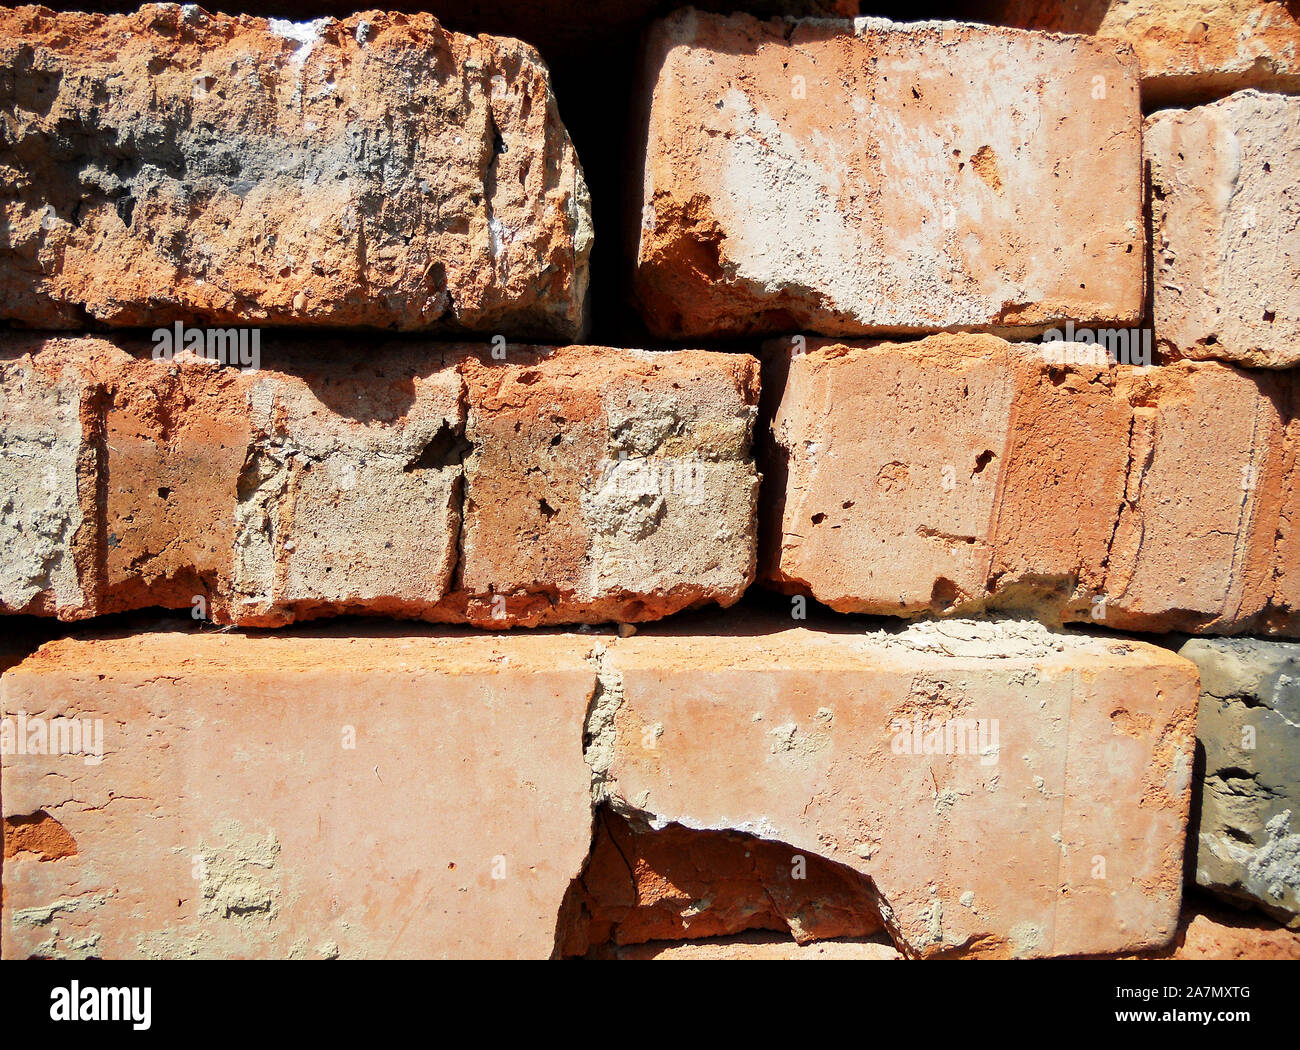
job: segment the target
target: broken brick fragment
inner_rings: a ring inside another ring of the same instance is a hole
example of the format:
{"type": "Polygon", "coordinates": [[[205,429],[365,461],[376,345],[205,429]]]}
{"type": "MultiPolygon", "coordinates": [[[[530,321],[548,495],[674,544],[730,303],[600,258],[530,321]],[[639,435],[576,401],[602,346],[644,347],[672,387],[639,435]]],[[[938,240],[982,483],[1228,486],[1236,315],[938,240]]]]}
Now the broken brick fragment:
{"type": "Polygon", "coordinates": [[[1300,644],[1247,638],[1197,639],[1184,643],[1179,653],[1197,665],[1202,679],[1197,731],[1203,761],[1197,768],[1199,802],[1188,846],[1195,883],[1237,907],[1253,907],[1300,932],[1300,644]]]}
{"type": "Polygon", "coordinates": [[[808,856],[787,845],[736,832],[697,830],[673,824],[657,829],[603,807],[598,814],[592,852],[561,913],[559,954],[576,955],[654,941],[697,940],[756,930],[781,931],[800,945],[836,938],[864,938],[884,929],[867,881],[857,872],[819,856],[808,856]]]}
{"type": "Polygon", "coordinates": [[[75,855],[77,851],[76,842],[63,826],[47,813],[39,811],[29,815],[6,816],[3,822],[3,853],[6,860],[23,853],[30,854],[43,861],[51,861],[75,855]]]}

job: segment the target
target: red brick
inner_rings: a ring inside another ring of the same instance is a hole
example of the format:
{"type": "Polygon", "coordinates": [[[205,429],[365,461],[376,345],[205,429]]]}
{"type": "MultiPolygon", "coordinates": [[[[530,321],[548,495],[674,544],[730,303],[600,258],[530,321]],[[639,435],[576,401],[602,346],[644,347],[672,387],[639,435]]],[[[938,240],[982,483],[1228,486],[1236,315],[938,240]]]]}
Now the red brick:
{"type": "Polygon", "coordinates": [[[1006,343],[992,336],[946,335],[904,344],[808,344],[809,353],[797,354],[789,340],[772,341],[766,355],[762,578],[782,591],[811,595],[838,611],[895,615],[967,615],[997,608],[1037,616],[1049,622],[1080,621],[1136,630],[1223,633],[1295,630],[1293,535],[1284,505],[1294,503],[1295,449],[1291,375],[1188,362],[1150,369],[1056,362],[1041,347],[1006,343]]]}
{"type": "Polygon", "coordinates": [[[1141,64],[1143,100],[1147,106],[1196,103],[1244,88],[1294,92],[1300,88],[1300,21],[1292,5],[1276,0],[1069,0],[971,0],[961,5],[962,15],[983,22],[1056,32],[1094,34],[1103,39],[1133,46],[1141,64]]]}
{"type": "Polygon", "coordinates": [[[1164,110],[1147,119],[1144,140],[1150,174],[1153,241],[1153,314],[1157,340],[1167,356],[1224,360],[1249,366],[1282,368],[1300,365],[1300,295],[1294,278],[1300,265],[1300,99],[1247,91],[1209,105],[1184,111],[1164,110]]]}
{"type": "Polygon", "coordinates": [[[745,355],[690,351],[653,353],[597,347],[502,347],[502,362],[487,347],[368,343],[363,363],[352,356],[356,343],[267,342],[263,370],[244,373],[187,356],[153,361],[140,343],[15,337],[0,365],[0,427],[8,437],[0,454],[0,476],[19,494],[1,515],[0,609],[72,619],[145,607],[190,608],[221,623],[268,627],[326,615],[361,613],[493,626],[645,620],[709,603],[733,604],[755,576],[757,476],[750,451],[758,391],[758,362],[745,355]]]}
{"type": "Polygon", "coordinates": [[[608,736],[607,765],[592,761],[612,805],[658,825],[746,832],[846,866],[869,879],[888,933],[907,955],[1041,956],[1132,951],[1166,944],[1174,937],[1181,899],[1183,842],[1190,790],[1198,684],[1195,666],[1165,649],[1140,643],[1053,633],[1029,621],[935,623],[864,635],[837,623],[814,627],[733,617],[673,631],[658,625],[619,641],[602,657],[602,686],[618,702],[595,706],[589,733],[608,736]],[[937,731],[938,753],[908,753],[916,731],[924,738],[937,731]],[[970,730],[978,718],[986,728],[983,739],[970,730]]]}
{"type": "Polygon", "coordinates": [[[6,844],[2,956],[137,958],[236,957],[547,957],[553,953],[558,907],[590,848],[591,776],[583,756],[583,724],[594,681],[581,639],[531,636],[440,636],[389,627],[347,635],[329,631],[285,637],[183,632],[53,642],[4,675],[0,696],[3,714],[101,721],[103,762],[89,765],[83,755],[5,754],[2,771],[6,844]]]}
{"type": "Polygon", "coordinates": [[[0,11],[0,104],[8,125],[3,152],[5,248],[0,254],[0,318],[38,328],[83,328],[88,319],[120,326],[154,326],[179,320],[225,324],[361,326],[571,339],[583,330],[591,242],[590,205],[580,165],[558,113],[546,68],[533,48],[511,39],[452,34],[428,14],[362,14],[301,24],[210,14],[198,6],[166,4],[112,16],[54,12],[33,6],[0,11]]]}
{"type": "Polygon", "coordinates": [[[1144,265],[1137,65],[1129,47],[1108,42],[950,23],[897,25],[878,19],[765,22],[685,11],[657,24],[650,34],[643,102],[648,108],[635,284],[644,320],[656,335],[674,338],[797,330],[843,335],[983,328],[1036,331],[1065,319],[1135,324],[1142,314],[1144,265]]]}

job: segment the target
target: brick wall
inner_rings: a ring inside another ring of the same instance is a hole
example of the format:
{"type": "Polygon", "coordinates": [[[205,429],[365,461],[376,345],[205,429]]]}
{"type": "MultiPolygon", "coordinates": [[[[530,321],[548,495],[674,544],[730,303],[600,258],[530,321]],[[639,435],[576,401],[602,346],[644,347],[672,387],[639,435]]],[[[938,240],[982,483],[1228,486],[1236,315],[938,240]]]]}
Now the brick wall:
{"type": "Polygon", "coordinates": [[[1300,557],[1300,116],[1294,11],[1278,2],[961,3],[902,13],[866,4],[780,1],[673,11],[670,5],[400,5],[386,12],[257,4],[223,16],[193,6],[98,4],[99,14],[0,8],[0,792],[4,832],[0,956],[14,958],[807,957],[1300,956],[1300,557]],[[1203,893],[1252,910],[1248,923],[1225,923],[1203,893]]]}

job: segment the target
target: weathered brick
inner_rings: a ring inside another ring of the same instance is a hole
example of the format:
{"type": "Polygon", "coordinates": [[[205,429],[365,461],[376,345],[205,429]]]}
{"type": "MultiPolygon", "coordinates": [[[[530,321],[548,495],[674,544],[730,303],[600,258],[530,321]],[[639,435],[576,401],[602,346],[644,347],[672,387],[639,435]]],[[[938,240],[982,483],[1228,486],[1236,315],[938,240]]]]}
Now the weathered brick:
{"type": "MultiPolygon", "coordinates": [[[[475,0],[468,4],[463,0],[385,0],[384,11],[430,12],[451,29],[473,34],[485,32],[518,38],[538,47],[547,58],[557,57],[591,59],[594,50],[618,44],[637,32],[647,20],[664,14],[678,6],[676,0],[593,0],[578,7],[567,0],[475,0]]],[[[827,17],[850,17],[859,14],[859,0],[700,0],[692,5],[703,9],[732,10],[741,9],[768,16],[779,14],[827,17]]],[[[301,18],[304,8],[301,0],[244,0],[253,4],[260,15],[301,18]]],[[[357,10],[357,0],[311,0],[311,12],[345,17],[357,10]]],[[[79,0],[91,10],[102,4],[111,7],[116,0],[79,0]]]]}
{"type": "Polygon", "coordinates": [[[645,322],[658,336],[681,337],[802,329],[836,335],[988,328],[1033,332],[1065,319],[1135,323],[1142,313],[1144,262],[1137,65],[1130,48],[1108,42],[951,23],[893,24],[879,19],[758,22],[750,16],[722,17],[686,11],[656,25],[649,40],[643,103],[648,109],[635,285],[645,322]]]}
{"type": "Polygon", "coordinates": [[[587,855],[591,831],[591,775],[583,756],[583,724],[595,677],[575,637],[439,635],[389,627],[345,635],[335,632],[260,637],[187,631],[52,642],[2,677],[0,701],[5,717],[77,718],[102,723],[102,763],[78,754],[5,754],[2,774],[5,833],[3,957],[547,957],[553,953],[560,902],[587,855]]]}
{"type": "Polygon", "coordinates": [[[1296,471],[1295,376],[1241,369],[1217,362],[1181,362],[1155,369],[1061,362],[1058,344],[1009,344],[992,336],[953,334],[902,344],[809,343],[803,355],[786,339],[767,347],[762,467],[766,480],[761,577],[781,590],[810,595],[839,611],[897,615],[968,615],[991,609],[1014,610],[1052,621],[1092,621],[1135,630],[1234,633],[1250,629],[1292,634],[1300,621],[1295,603],[1294,518],[1296,471]]]}
{"type": "Polygon", "coordinates": [[[754,578],[758,477],[750,452],[758,389],[758,362],[740,354],[503,346],[504,361],[484,347],[396,343],[318,342],[271,341],[262,347],[264,370],[244,372],[187,355],[154,361],[145,346],[123,340],[13,337],[0,363],[0,429],[14,436],[0,447],[0,477],[11,493],[0,517],[0,610],[77,618],[144,607],[190,608],[221,623],[266,626],[339,613],[364,613],[499,626],[651,619],[711,602],[733,604],[754,578]]]}
{"type": "Polygon", "coordinates": [[[504,369],[480,357],[466,361],[467,435],[475,448],[465,459],[467,493],[460,587],[468,602],[466,617],[491,625],[494,596],[502,596],[508,616],[526,622],[563,622],[580,609],[583,620],[643,620],[712,602],[728,605],[738,600],[754,577],[759,477],[749,453],[758,401],[759,365],[749,356],[696,351],[656,352],[572,348],[550,353],[513,355],[504,369]]]}
{"type": "Polygon", "coordinates": [[[1184,111],[1160,111],[1147,120],[1144,140],[1150,175],[1153,224],[1153,300],[1156,335],[1161,348],[1171,356],[1198,359],[1218,358],[1251,366],[1282,368],[1300,365],[1300,290],[1295,279],[1300,270],[1300,99],[1245,91],[1213,104],[1184,111]]]}
{"type": "Polygon", "coordinates": [[[1285,91],[1300,90],[1300,20],[1293,5],[1277,0],[1019,0],[968,0],[960,5],[963,15],[981,21],[1030,29],[1089,34],[1133,46],[1141,64],[1143,102],[1149,105],[1196,103],[1243,88],[1285,91]]]}
{"type": "Polygon", "coordinates": [[[84,440],[83,421],[91,411],[89,385],[76,360],[65,360],[41,370],[32,369],[19,350],[0,350],[0,540],[0,611],[77,618],[96,597],[85,590],[94,571],[95,535],[97,526],[96,483],[100,459],[98,449],[84,440]]]}
{"type": "Polygon", "coordinates": [[[1300,375],[1293,372],[1286,463],[1276,547],[1274,592],[1272,602],[1275,629],[1280,633],[1300,638],[1300,375]]]}
{"type": "Polygon", "coordinates": [[[1183,843],[1193,756],[1197,686],[1195,666],[1167,650],[1140,643],[1055,633],[1029,621],[914,624],[900,633],[855,634],[838,623],[816,628],[733,616],[674,631],[652,626],[609,647],[601,658],[601,684],[587,731],[600,745],[588,751],[604,795],[616,809],[694,829],[744,831],[839,863],[869,878],[890,936],[906,955],[1042,956],[1132,951],[1166,944],[1175,933],[1181,895],[1183,843]]]}
{"type": "Polygon", "coordinates": [[[1200,670],[1201,688],[1197,733],[1204,757],[1204,770],[1198,770],[1199,815],[1188,848],[1194,854],[1196,883],[1230,901],[1252,905],[1300,930],[1300,644],[1246,639],[1191,639],[1179,651],[1200,670]]]}
{"type": "Polygon", "coordinates": [[[123,326],[167,324],[178,318],[216,323],[302,324],[502,333],[515,337],[574,338],[583,328],[591,232],[587,190],[538,53],[518,40],[447,33],[431,15],[371,13],[301,24],[208,14],[195,5],[147,5],[135,14],[102,16],[27,7],[0,11],[0,174],[7,188],[1,212],[7,233],[0,255],[0,318],[42,328],[82,328],[88,320],[123,326]]]}

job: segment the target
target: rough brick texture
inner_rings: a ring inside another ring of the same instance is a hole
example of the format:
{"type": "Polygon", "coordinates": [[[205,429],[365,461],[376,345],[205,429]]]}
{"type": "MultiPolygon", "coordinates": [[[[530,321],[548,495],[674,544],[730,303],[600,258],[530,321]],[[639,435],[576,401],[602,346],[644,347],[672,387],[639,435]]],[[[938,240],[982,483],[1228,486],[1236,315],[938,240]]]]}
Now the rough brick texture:
{"type": "Polygon", "coordinates": [[[1297,569],[1299,393],[1291,373],[1245,370],[1215,362],[1183,362],[1152,369],[1064,363],[1049,356],[1055,347],[1007,343],[992,336],[944,335],[906,344],[807,344],[809,353],[795,353],[790,340],[773,340],[766,349],[762,468],[766,479],[761,577],[781,590],[809,594],[839,611],[910,616],[1018,609],[1050,622],[1079,621],[1144,631],[1300,633],[1297,569]]]}
{"type": "Polygon", "coordinates": [[[967,0],[959,6],[965,16],[979,20],[1031,29],[1090,34],[1134,47],[1141,65],[1143,101],[1149,105],[1194,103],[1244,88],[1286,91],[1300,90],[1300,19],[1294,5],[1280,0],[976,0],[967,0]]]}
{"type": "Polygon", "coordinates": [[[1280,927],[1254,916],[1223,907],[1217,908],[1198,902],[1194,909],[1190,909],[1181,925],[1176,948],[1168,957],[1176,959],[1231,960],[1300,960],[1300,932],[1280,927]]]}
{"type": "Polygon", "coordinates": [[[0,935],[3,957],[548,957],[554,949],[556,911],[590,844],[591,792],[581,733],[594,677],[575,641],[535,636],[435,638],[387,628],[349,638],[327,632],[286,638],[172,632],[50,644],[4,676],[0,693],[4,714],[103,721],[103,761],[88,764],[82,754],[6,754],[3,769],[5,919],[0,935]]]}
{"type": "Polygon", "coordinates": [[[1217,358],[1260,367],[1300,366],[1300,232],[1300,99],[1245,91],[1210,105],[1184,111],[1161,111],[1147,121],[1144,142],[1150,172],[1153,225],[1153,297],[1156,337],[1165,354],[1196,359],[1217,358]]]}
{"type": "Polygon", "coordinates": [[[49,642],[0,678],[5,756],[0,778],[5,833],[3,957],[616,955],[633,944],[774,930],[800,944],[849,938],[846,954],[884,954],[880,925],[903,954],[1048,955],[1147,950],[1172,938],[1178,907],[1197,685],[1194,666],[1169,651],[1137,643],[1054,634],[1031,622],[932,624],[892,635],[790,627],[787,619],[702,617],[680,627],[654,626],[634,635],[482,634],[424,627],[313,628],[268,635],[189,629],[96,634],[49,642]]]}
{"type": "Polygon", "coordinates": [[[1300,568],[1300,8],[1285,0],[959,0],[925,23],[860,16],[853,0],[589,0],[396,0],[393,10],[355,13],[340,0],[253,0],[234,16],[185,5],[86,0],[92,13],[0,8],[0,958],[563,958],[602,959],[1282,958],[1300,956],[1300,644],[1300,568]],[[621,224],[592,272],[593,215],[621,224]]]}
{"type": "Polygon", "coordinates": [[[12,336],[0,361],[0,475],[6,493],[0,511],[0,609],[73,619],[142,607],[195,608],[219,622],[273,627],[298,619],[350,612],[502,626],[651,619],[708,602],[734,603],[754,577],[758,478],[750,452],[758,388],[758,363],[748,356],[687,351],[657,354],[595,347],[504,347],[501,362],[485,347],[369,343],[361,359],[352,343],[267,343],[261,371],[243,372],[186,355],[155,361],[139,343],[12,336]]]}
{"type": "Polygon", "coordinates": [[[611,804],[661,825],[743,831],[827,858],[870,878],[887,929],[899,949],[910,955],[1038,956],[1133,951],[1166,944],[1175,933],[1181,892],[1183,839],[1193,755],[1197,683],[1195,667],[1167,650],[1139,643],[1054,634],[1033,623],[917,625],[900,634],[855,634],[836,627],[813,629],[733,618],[694,630],[649,629],[615,644],[602,659],[602,688],[617,699],[605,720],[608,764],[594,763],[611,804]]]}
{"type": "Polygon", "coordinates": [[[1244,639],[1192,639],[1179,651],[1201,671],[1201,693],[1197,733],[1205,757],[1199,785],[1200,809],[1188,844],[1195,857],[1196,883],[1234,903],[1251,905],[1300,930],[1300,644],[1244,639]]]}
{"type": "MultiPolygon", "coordinates": [[[[447,27],[473,35],[484,32],[518,38],[538,47],[545,57],[590,58],[594,48],[620,44],[634,36],[647,20],[669,13],[681,5],[674,0],[593,0],[579,7],[566,0],[435,0],[386,0],[382,9],[391,12],[429,12],[447,27]]],[[[860,14],[859,0],[700,0],[691,6],[717,10],[746,10],[759,16],[850,17],[860,14]]],[[[357,0],[285,0],[241,0],[224,6],[253,10],[261,16],[301,20],[307,13],[345,18],[358,10],[357,0]]],[[[132,0],[78,0],[78,10],[118,11],[132,8],[132,0]]]]}
{"type": "Polygon", "coordinates": [[[0,254],[0,318],[43,328],[79,328],[92,321],[125,326],[169,324],[178,317],[216,323],[295,324],[504,333],[513,337],[572,339],[582,331],[591,235],[587,189],[540,59],[532,48],[515,40],[449,34],[432,16],[371,13],[301,25],[207,14],[196,6],[150,5],[131,15],[57,14],[35,6],[0,11],[0,178],[7,186],[0,212],[7,232],[0,254]]]}
{"type": "Polygon", "coordinates": [[[560,918],[558,948],[561,955],[602,955],[626,946],[658,941],[701,940],[756,930],[779,930],[797,944],[882,934],[883,926],[869,883],[856,871],[817,856],[807,857],[788,845],[734,832],[699,831],[672,825],[657,829],[604,808],[598,815],[591,855],[579,879],[575,881],[560,918]]]}
{"type": "Polygon", "coordinates": [[[646,99],[648,111],[635,284],[645,322],[658,336],[679,337],[802,329],[835,335],[978,328],[1041,329],[1065,318],[1133,323],[1141,316],[1144,284],[1137,65],[1129,49],[1106,42],[949,23],[897,25],[881,20],[759,22],[748,16],[713,16],[686,11],[655,26],[648,41],[646,99]]]}

